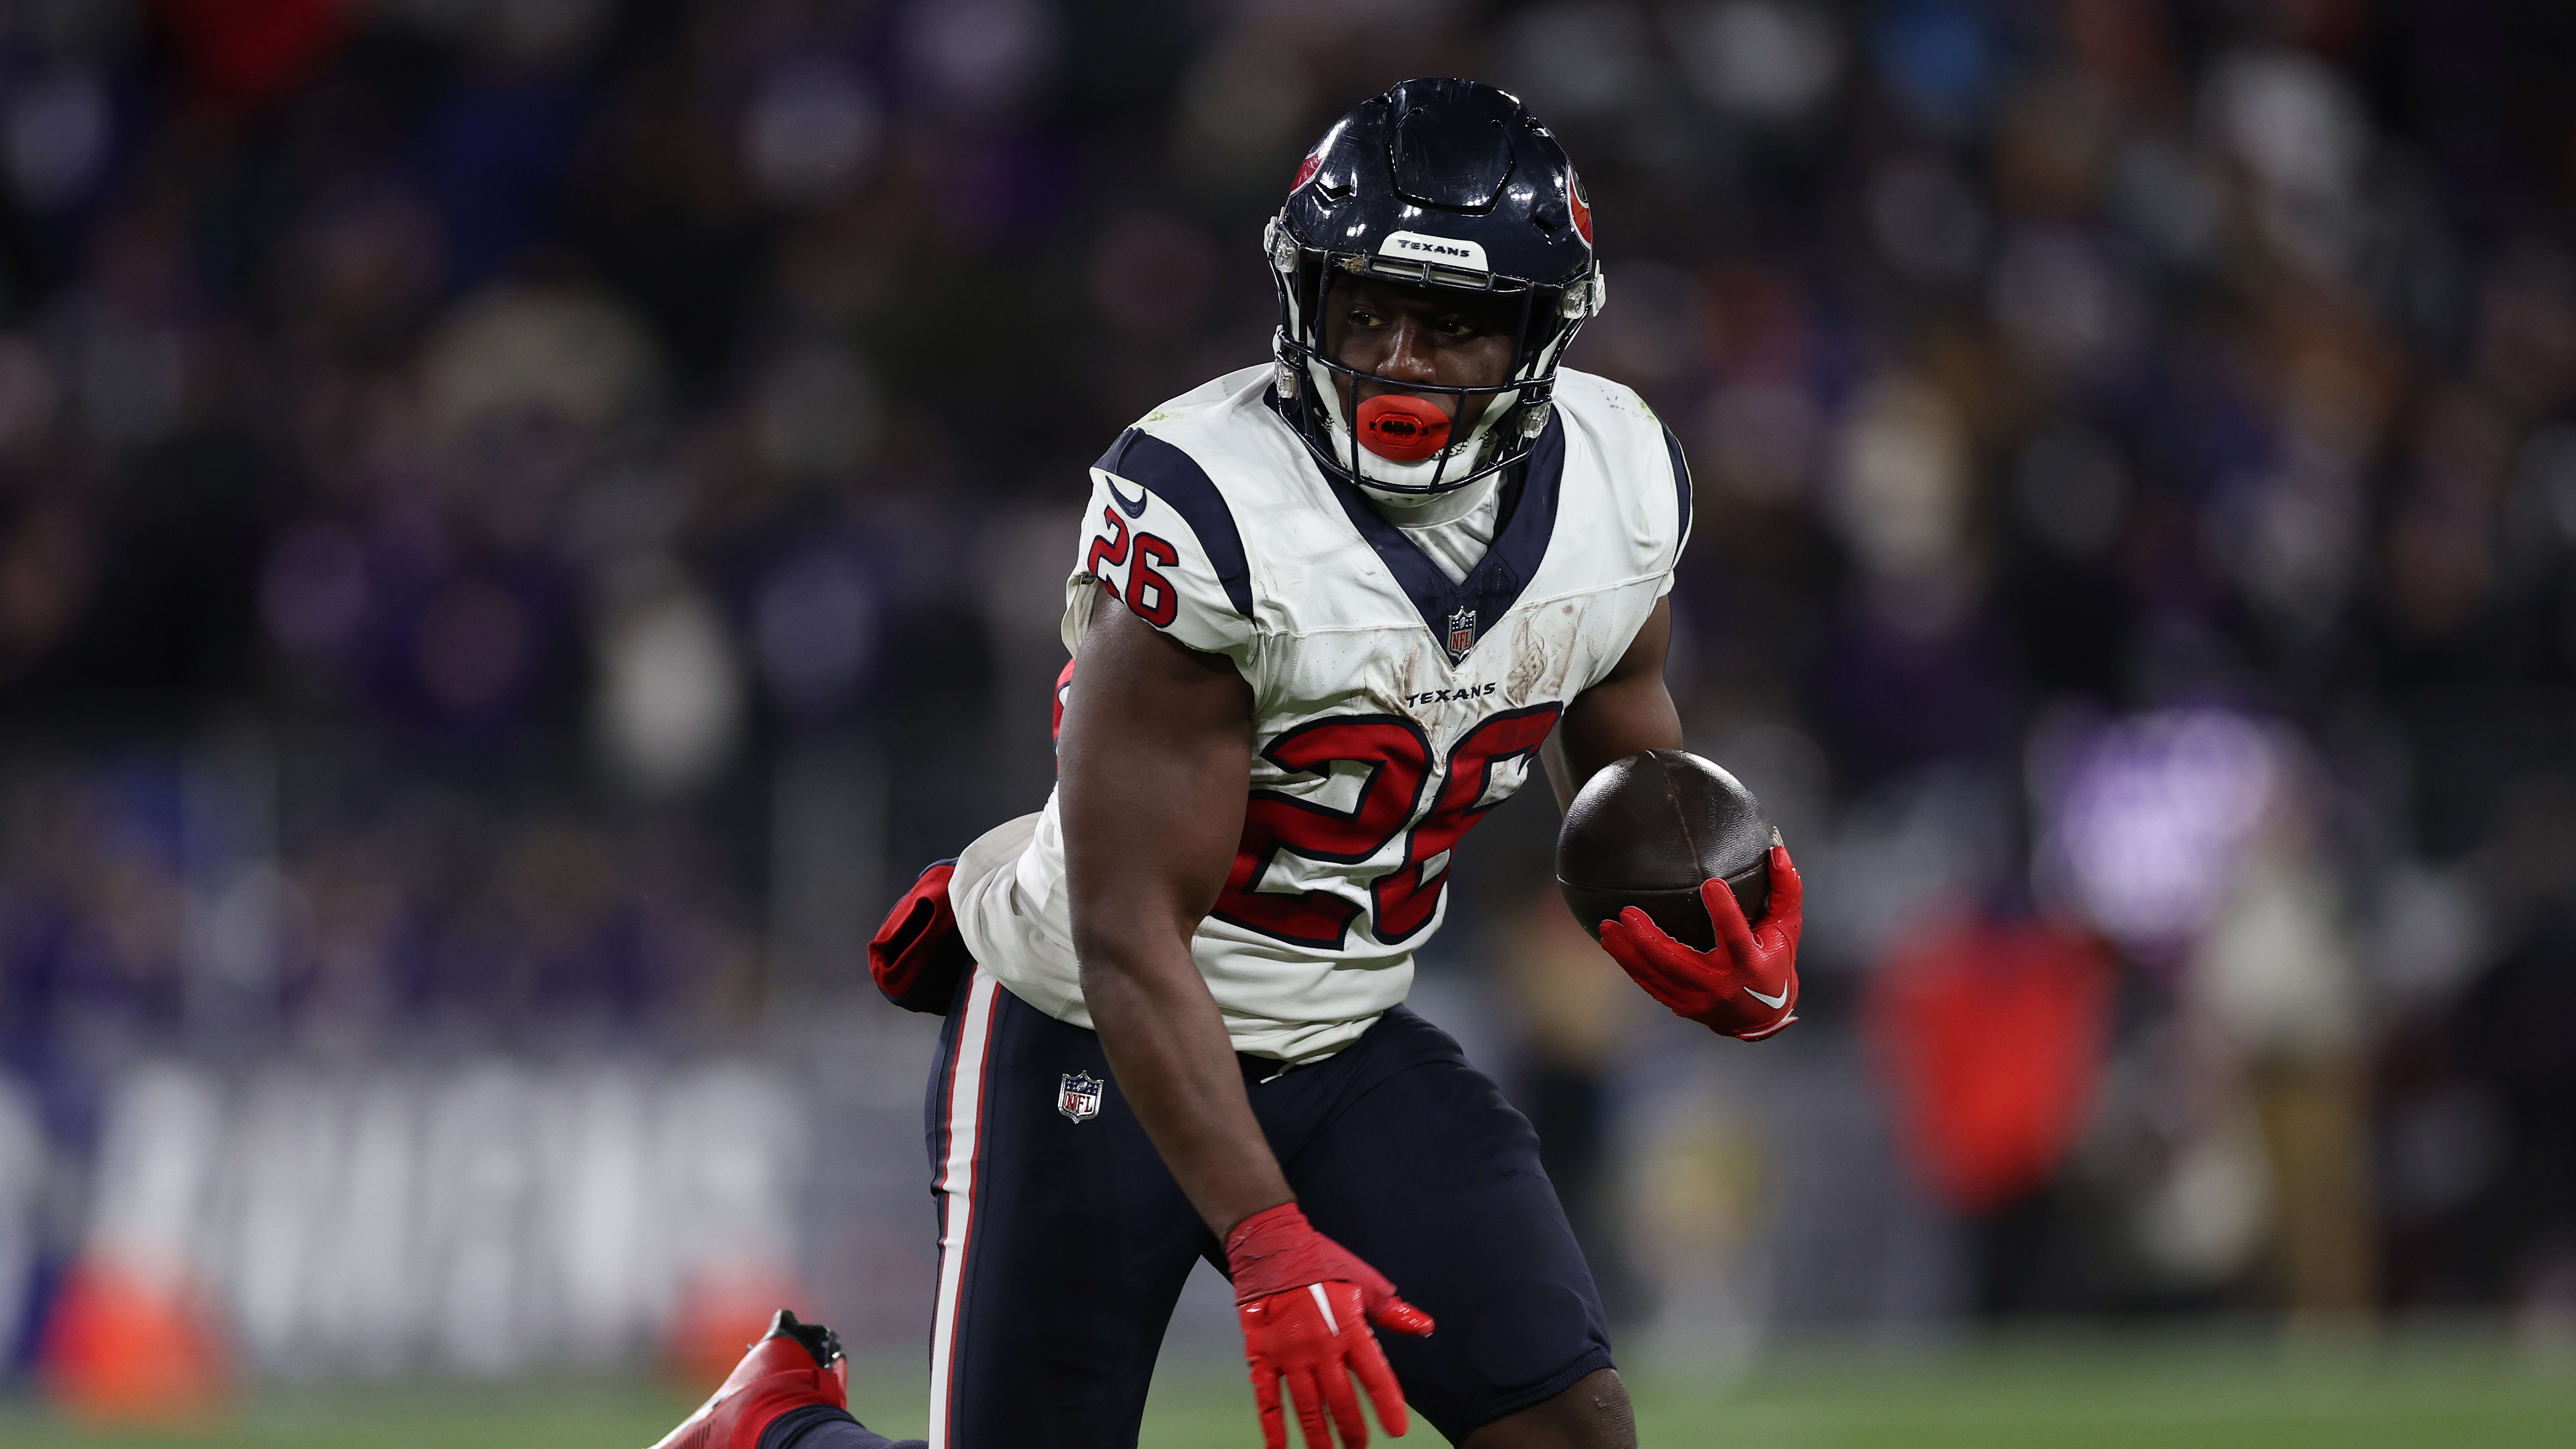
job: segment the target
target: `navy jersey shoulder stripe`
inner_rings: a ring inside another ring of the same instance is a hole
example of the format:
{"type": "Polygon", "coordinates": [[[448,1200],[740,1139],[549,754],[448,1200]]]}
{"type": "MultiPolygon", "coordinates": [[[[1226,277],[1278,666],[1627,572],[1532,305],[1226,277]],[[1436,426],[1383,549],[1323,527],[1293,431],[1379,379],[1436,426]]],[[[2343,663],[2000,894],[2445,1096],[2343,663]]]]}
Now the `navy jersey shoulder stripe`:
{"type": "Polygon", "coordinates": [[[1161,438],[1130,428],[1095,465],[1106,472],[1144,488],[1177,511],[1192,529],[1235,610],[1248,620],[1253,614],[1247,559],[1237,526],[1223,497],[1201,466],[1184,451],[1161,438]]]}
{"type": "Polygon", "coordinates": [[[1675,556],[1676,566],[1681,551],[1688,539],[1692,519],[1693,491],[1690,474],[1681,445],[1669,425],[1664,425],[1663,432],[1671,463],[1674,482],[1677,490],[1678,504],[1675,556]]]}

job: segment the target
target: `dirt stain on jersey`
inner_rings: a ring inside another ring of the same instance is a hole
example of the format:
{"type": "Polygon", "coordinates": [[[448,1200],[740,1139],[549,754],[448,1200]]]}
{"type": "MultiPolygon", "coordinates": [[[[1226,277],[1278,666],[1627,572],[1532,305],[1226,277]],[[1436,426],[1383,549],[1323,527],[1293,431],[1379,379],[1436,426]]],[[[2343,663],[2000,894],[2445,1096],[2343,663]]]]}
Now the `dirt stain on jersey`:
{"type": "MultiPolygon", "coordinates": [[[[1551,654],[1562,655],[1565,651],[1548,649],[1546,631],[1532,627],[1526,615],[1513,620],[1512,665],[1506,679],[1505,690],[1507,702],[1514,707],[1525,705],[1537,699],[1556,697],[1556,691],[1546,682],[1553,671],[1561,681],[1567,660],[1560,658],[1551,659],[1551,654]]],[[[1570,634],[1565,643],[1573,643],[1570,634]]]]}
{"type": "Polygon", "coordinates": [[[1404,714],[1426,724],[1430,723],[1426,709],[1418,703],[1430,689],[1429,653],[1418,636],[1408,637],[1395,676],[1401,683],[1401,694],[1391,694],[1382,688],[1371,691],[1390,711],[1404,714]]]}

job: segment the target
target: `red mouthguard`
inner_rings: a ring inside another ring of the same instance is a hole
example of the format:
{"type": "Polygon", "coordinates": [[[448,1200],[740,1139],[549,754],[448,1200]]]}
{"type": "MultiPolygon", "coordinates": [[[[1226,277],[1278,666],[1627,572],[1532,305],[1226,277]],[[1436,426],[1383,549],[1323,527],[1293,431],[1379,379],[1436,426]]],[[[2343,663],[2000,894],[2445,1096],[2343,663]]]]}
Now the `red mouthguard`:
{"type": "Polygon", "coordinates": [[[1448,444],[1451,427],[1450,419],[1436,404],[1414,395],[1384,394],[1362,401],[1356,409],[1360,442],[1373,453],[1396,462],[1412,462],[1428,458],[1448,444]]]}

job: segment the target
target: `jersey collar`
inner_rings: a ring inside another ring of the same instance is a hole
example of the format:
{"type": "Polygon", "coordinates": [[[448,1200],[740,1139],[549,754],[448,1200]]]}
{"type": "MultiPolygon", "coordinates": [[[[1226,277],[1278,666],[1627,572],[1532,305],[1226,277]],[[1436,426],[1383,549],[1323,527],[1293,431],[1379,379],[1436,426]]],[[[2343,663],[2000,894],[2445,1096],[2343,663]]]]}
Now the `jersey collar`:
{"type": "Polygon", "coordinates": [[[1383,516],[1360,490],[1339,478],[1323,475],[1354,527],[1371,546],[1413,604],[1454,667],[1488,629],[1508,611],[1542,564],[1554,532],[1565,451],[1562,417],[1554,414],[1526,456],[1527,470],[1520,500],[1484,555],[1460,583],[1453,583],[1410,537],[1383,516]]]}

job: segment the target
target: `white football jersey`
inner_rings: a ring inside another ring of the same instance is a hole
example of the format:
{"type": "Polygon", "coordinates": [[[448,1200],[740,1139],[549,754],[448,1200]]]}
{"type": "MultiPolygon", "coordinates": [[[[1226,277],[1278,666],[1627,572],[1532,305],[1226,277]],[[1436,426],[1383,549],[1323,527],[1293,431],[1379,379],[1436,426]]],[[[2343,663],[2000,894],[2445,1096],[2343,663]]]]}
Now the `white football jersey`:
{"type": "MultiPolygon", "coordinates": [[[[1468,829],[1537,769],[1536,753],[1568,702],[1609,673],[1669,586],[1690,524],[1690,484],[1678,444],[1633,391],[1595,376],[1559,370],[1553,418],[1531,449],[1518,502],[1464,582],[1456,584],[1355,489],[1327,477],[1264,397],[1274,371],[1266,364],[1226,375],[1155,410],[1127,431],[1091,471],[1092,497],[1067,588],[1063,640],[1076,650],[1102,585],[1140,617],[1191,648],[1231,659],[1252,690],[1256,747],[1241,845],[1222,896],[1197,930],[1193,950],[1238,1051],[1305,1063],[1341,1049],[1408,994],[1414,953],[1441,925],[1450,855],[1468,829]]],[[[970,849],[951,891],[967,944],[1013,993],[1056,1018],[1088,1027],[1071,937],[1058,804],[970,849]]]]}

